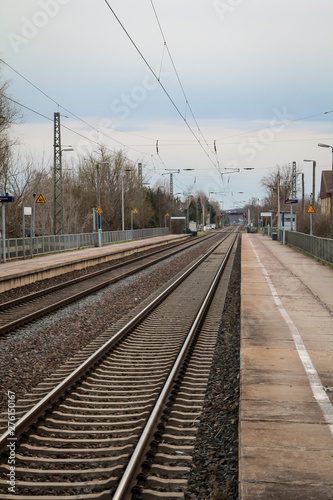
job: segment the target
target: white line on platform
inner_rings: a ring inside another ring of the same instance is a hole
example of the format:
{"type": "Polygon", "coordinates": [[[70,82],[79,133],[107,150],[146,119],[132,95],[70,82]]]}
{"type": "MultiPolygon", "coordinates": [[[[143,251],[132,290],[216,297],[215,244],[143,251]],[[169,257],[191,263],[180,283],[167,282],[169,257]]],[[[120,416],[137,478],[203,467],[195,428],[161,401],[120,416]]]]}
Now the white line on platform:
{"type": "Polygon", "coordinates": [[[332,436],[333,438],[333,406],[324,389],[319,376],[314,366],[300,334],[296,326],[283,306],[282,302],[277,292],[267,271],[254,247],[253,242],[249,240],[251,244],[252,248],[269,286],[273,297],[276,304],[291,333],[298,353],[310,383],[313,394],[320,408],[327,423],[332,436]]]}

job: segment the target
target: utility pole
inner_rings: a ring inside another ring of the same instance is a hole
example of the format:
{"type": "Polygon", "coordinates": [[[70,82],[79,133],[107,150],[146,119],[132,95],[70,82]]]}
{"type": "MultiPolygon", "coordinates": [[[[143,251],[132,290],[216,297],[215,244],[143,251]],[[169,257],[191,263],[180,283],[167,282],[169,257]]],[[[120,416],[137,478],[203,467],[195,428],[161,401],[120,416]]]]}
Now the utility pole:
{"type": "Polygon", "coordinates": [[[141,222],[141,228],[143,228],[143,219],[144,221],[143,214],[143,178],[142,163],[138,163],[138,174],[140,190],[140,201],[139,218],[141,222]]]}
{"type": "MultiPolygon", "coordinates": [[[[316,198],[315,187],[315,177],[316,165],[316,161],[313,160],[313,197],[312,195],[313,208],[315,209],[316,198]]],[[[315,218],[313,218],[313,214],[311,212],[310,217],[311,215],[312,227],[312,235],[316,234],[315,233],[314,225],[315,223],[315,218]]],[[[333,193],[331,196],[333,197],[333,193]]],[[[332,204],[332,200],[331,198],[331,202],[332,204]]],[[[333,184],[333,181],[332,182],[333,184]]]]}
{"type": "Polygon", "coordinates": [[[180,171],[178,168],[177,170],[165,169],[170,171],[167,173],[162,173],[162,175],[170,175],[170,197],[172,212],[174,212],[174,205],[173,201],[174,199],[173,180],[173,174],[176,173],[180,173],[180,171]]]}
{"type": "MultiPolygon", "coordinates": [[[[296,167],[296,162],[293,162],[292,165],[292,199],[296,199],[297,195],[297,189],[296,184],[297,180],[296,167]]],[[[291,228],[291,231],[293,231],[293,216],[292,203],[290,206],[291,228]]]]}
{"type": "Polygon", "coordinates": [[[56,112],[54,115],[54,232],[53,230],[54,235],[60,234],[64,234],[63,206],[62,174],[62,164],[61,145],[60,122],[60,113],[56,112]]]}
{"type": "MultiPolygon", "coordinates": [[[[5,220],[5,203],[2,202],[1,204],[2,220],[2,246],[3,262],[6,263],[6,239],[5,220]]],[[[1,196],[4,196],[4,190],[3,186],[1,186],[0,191],[1,196]]]]}
{"type": "Polygon", "coordinates": [[[174,194],[173,185],[173,174],[176,173],[180,173],[180,171],[178,168],[177,170],[165,169],[170,171],[168,172],[170,173],[164,174],[161,175],[170,175],[170,197],[172,201],[173,199],[174,194]]]}

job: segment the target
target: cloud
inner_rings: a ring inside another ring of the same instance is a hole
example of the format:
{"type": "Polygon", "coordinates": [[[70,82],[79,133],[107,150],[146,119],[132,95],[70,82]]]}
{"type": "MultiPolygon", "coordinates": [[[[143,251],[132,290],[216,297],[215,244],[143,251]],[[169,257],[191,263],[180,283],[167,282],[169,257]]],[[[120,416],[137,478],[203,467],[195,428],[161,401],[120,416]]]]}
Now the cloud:
{"type": "MultiPolygon", "coordinates": [[[[254,129],[258,132],[217,142],[221,165],[239,164],[241,169],[252,165],[259,169],[228,178],[230,190],[243,191],[247,198],[260,191],[259,182],[261,173],[279,163],[302,160],[307,156],[321,158],[324,165],[329,165],[329,158],[315,145],[331,135],[333,115],[322,115],[333,107],[331,97],[332,68],[331,62],[332,30],[327,20],[332,18],[333,6],[331,0],[314,1],[218,0],[199,2],[188,1],[153,2],[172,56],[171,62],[150,4],[129,0],[113,7],[140,51],[162,83],[172,100],[165,93],[105,3],[85,0],[3,0],[4,5],[0,22],[1,42],[1,57],[60,104],[79,116],[102,127],[105,135],[115,136],[125,146],[134,162],[141,156],[146,158],[152,170],[196,166],[196,187],[222,181],[210,158],[195,141],[188,124],[197,135],[203,133],[212,150],[214,141],[254,129]],[[279,132],[269,123],[284,111],[296,119],[317,115],[314,119],[284,126],[279,132]],[[158,138],[164,164],[150,164],[158,138]],[[116,130],[134,131],[150,139],[121,134],[116,130]]],[[[16,74],[3,67],[4,76],[12,80],[11,93],[18,101],[52,118],[57,106],[16,74]]],[[[40,125],[39,118],[25,110],[25,124],[17,127],[26,143],[36,150],[52,148],[52,124],[40,125]]],[[[179,176],[183,185],[194,182],[192,173],[179,176]]],[[[70,143],[82,140],[64,131],[64,141],[70,143]]],[[[82,131],[82,124],[73,122],[71,126],[82,131]]],[[[104,137],[110,147],[118,147],[116,143],[104,137]]],[[[83,128],[84,133],[95,133],[83,128]]]]}

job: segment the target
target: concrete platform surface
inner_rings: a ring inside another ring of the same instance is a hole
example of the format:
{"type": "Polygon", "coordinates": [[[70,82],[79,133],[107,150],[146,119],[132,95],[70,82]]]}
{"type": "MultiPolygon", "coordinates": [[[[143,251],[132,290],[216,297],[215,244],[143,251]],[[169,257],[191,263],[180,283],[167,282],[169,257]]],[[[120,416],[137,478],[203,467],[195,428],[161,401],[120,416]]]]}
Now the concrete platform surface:
{"type": "Polygon", "coordinates": [[[0,293],[11,288],[24,285],[38,280],[47,278],[107,261],[119,258],[165,244],[175,242],[180,239],[189,238],[189,235],[173,235],[159,236],[111,244],[100,247],[87,248],[51,254],[18,260],[9,260],[5,263],[0,263],[0,293]]]}
{"type": "Polygon", "coordinates": [[[290,500],[333,500],[333,391],[333,338],[333,269],[292,249],[259,234],[242,234],[241,332],[241,391],[240,414],[240,499],[245,500],[263,499],[290,500]]]}

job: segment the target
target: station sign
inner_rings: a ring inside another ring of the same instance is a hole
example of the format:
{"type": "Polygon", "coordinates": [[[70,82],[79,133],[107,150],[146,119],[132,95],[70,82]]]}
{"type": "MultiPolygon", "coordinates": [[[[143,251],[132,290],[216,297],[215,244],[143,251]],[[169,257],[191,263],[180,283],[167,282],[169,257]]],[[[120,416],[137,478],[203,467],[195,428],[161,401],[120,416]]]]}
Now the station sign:
{"type": "Polygon", "coordinates": [[[3,203],[9,203],[7,202],[11,203],[15,202],[15,198],[14,196],[10,196],[6,195],[8,196],[0,196],[0,202],[3,203]]]}
{"type": "Polygon", "coordinates": [[[284,203],[287,204],[296,204],[298,203],[298,199],[286,199],[284,203]]]}

